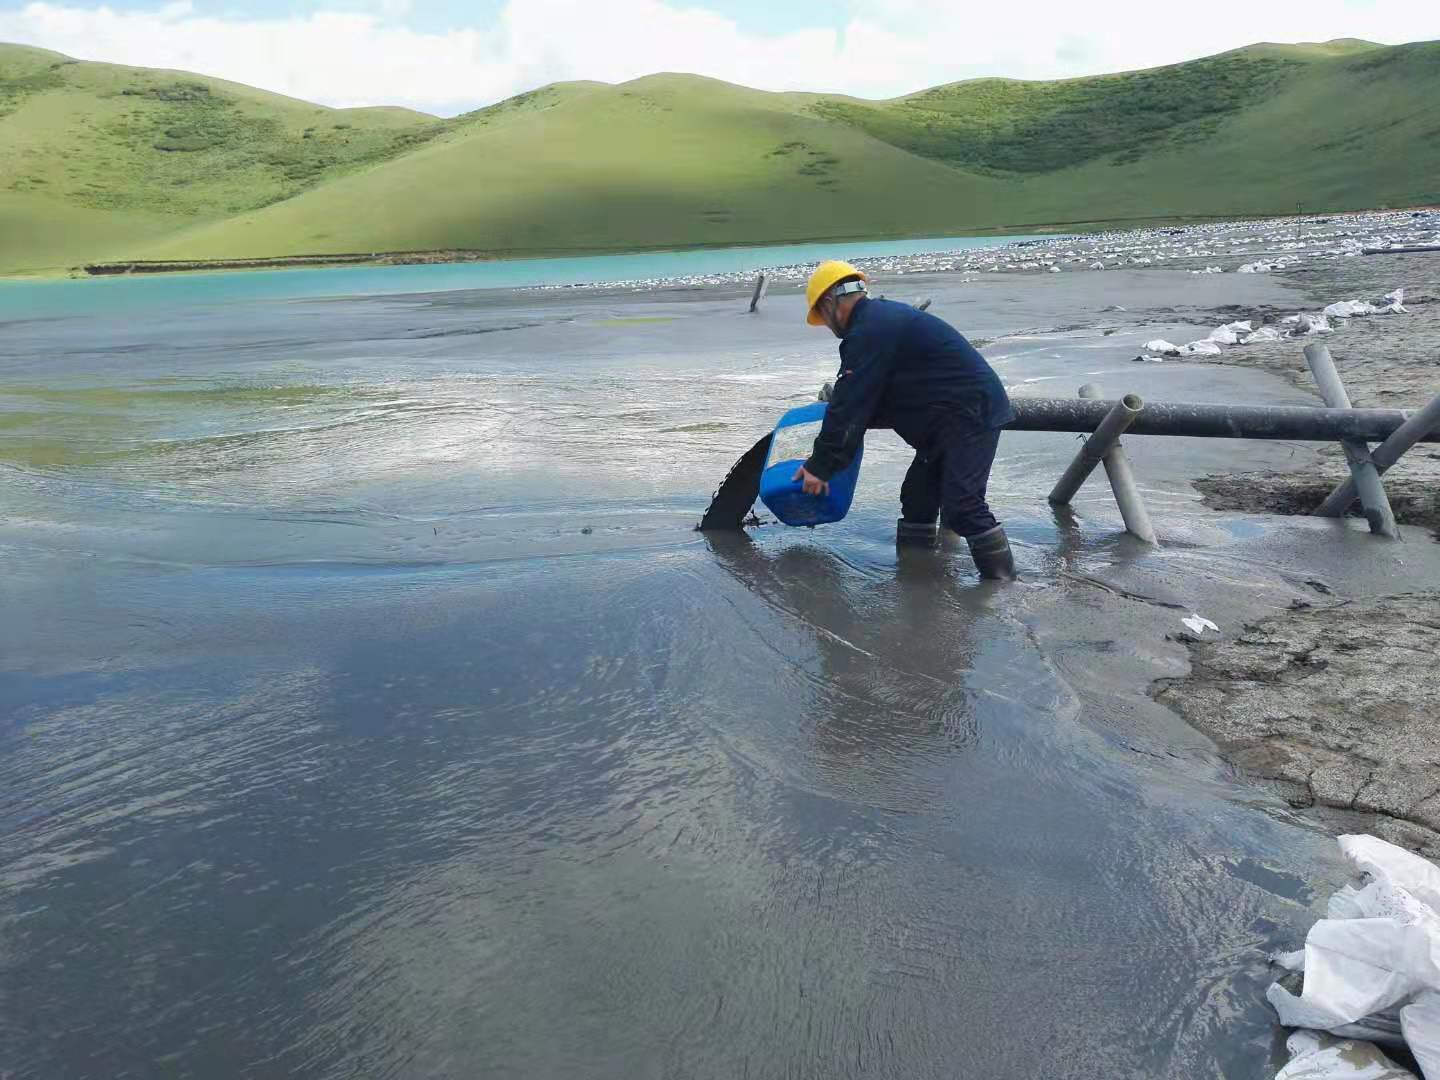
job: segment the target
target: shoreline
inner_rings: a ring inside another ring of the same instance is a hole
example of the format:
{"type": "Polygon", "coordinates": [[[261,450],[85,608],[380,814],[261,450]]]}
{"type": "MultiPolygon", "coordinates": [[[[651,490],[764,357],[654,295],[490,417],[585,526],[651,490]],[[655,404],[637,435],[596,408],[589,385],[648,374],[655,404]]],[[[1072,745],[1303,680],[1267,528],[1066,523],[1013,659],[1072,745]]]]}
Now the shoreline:
{"type": "MultiPolygon", "coordinates": [[[[240,257],[205,259],[106,259],[69,267],[46,267],[0,273],[0,282],[144,275],[187,274],[277,269],[320,269],[336,267],[430,265],[504,262],[620,255],[637,255],[829,244],[902,242],[935,239],[928,234],[890,233],[837,235],[795,239],[732,242],[720,244],[685,244],[615,248],[445,249],[240,257]]],[[[1285,221],[1317,222],[1340,217],[1354,217],[1367,214],[1426,212],[1433,207],[1417,206],[1395,210],[1316,212],[1292,218],[1261,214],[1247,216],[1205,215],[1078,220],[1004,225],[959,231],[952,235],[957,239],[980,239],[1003,236],[1024,236],[1038,239],[1087,238],[1095,235],[1211,225],[1285,221]]]]}
{"type": "MultiPolygon", "coordinates": [[[[902,233],[828,236],[777,241],[742,241],[719,244],[681,244],[615,248],[439,249],[362,253],[310,254],[186,260],[180,259],[155,260],[133,259],[102,260],[76,266],[0,272],[0,282],[45,279],[85,280],[89,278],[140,275],[173,275],[277,269],[319,269],[341,267],[432,265],[536,261],[611,256],[673,254],[828,244],[905,242],[937,239],[933,235],[902,233]]],[[[1070,235],[1059,230],[1071,227],[1069,222],[980,229],[952,234],[954,239],[981,239],[1006,236],[1031,236],[1041,239],[1070,235]]],[[[1075,227],[1087,224],[1103,228],[1104,222],[1074,223],[1075,227]]],[[[1137,228],[1146,222],[1135,222],[1137,228]]]]}

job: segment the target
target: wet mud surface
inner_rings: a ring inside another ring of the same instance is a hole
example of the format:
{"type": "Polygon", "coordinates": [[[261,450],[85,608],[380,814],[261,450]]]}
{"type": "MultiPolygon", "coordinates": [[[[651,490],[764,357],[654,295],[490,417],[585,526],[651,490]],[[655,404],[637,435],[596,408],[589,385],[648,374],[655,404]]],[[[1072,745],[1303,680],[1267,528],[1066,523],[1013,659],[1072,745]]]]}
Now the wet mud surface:
{"type": "MultiPolygon", "coordinates": [[[[1264,989],[1270,952],[1297,942],[1345,871],[1295,790],[1257,787],[1149,687],[1191,671],[1182,616],[1204,614],[1229,638],[1291,605],[1382,597],[1399,581],[1440,581],[1440,544],[1377,545],[1356,523],[1207,510],[1190,480],[1246,466],[1304,473],[1320,459],[1308,445],[1151,438],[1126,441],[1162,543],[1133,542],[1098,478],[1059,516],[1044,497],[1079,445],[1074,436],[1015,432],[1003,437],[991,488],[1024,578],[1014,587],[979,586],[963,553],[896,551],[892,531],[908,450],[883,433],[871,438],[854,509],[838,525],[711,537],[692,530],[717,481],[778,416],[835,374],[834,343],[804,326],[799,293],[777,289],[754,317],[742,286],[685,290],[455,294],[181,309],[151,320],[82,314],[10,325],[0,348],[0,975],[0,1075],[631,1076],[1257,1076],[1284,1058],[1264,989]]],[[[1070,395],[1085,381],[1155,399],[1304,404],[1311,396],[1274,374],[1214,365],[1130,363],[1140,345],[1220,306],[1302,303],[1284,280],[1139,269],[1026,278],[907,274],[882,283],[891,296],[933,296],[934,310],[979,339],[1014,394],[1070,395]]]]}
{"type": "MultiPolygon", "coordinates": [[[[1305,515],[1312,513],[1349,474],[1340,453],[1326,454],[1313,473],[1302,476],[1269,472],[1246,472],[1205,476],[1196,479],[1195,487],[1204,495],[1206,505],[1216,510],[1305,515]]],[[[1411,450],[1396,468],[1385,474],[1384,485],[1396,522],[1428,528],[1434,538],[1440,539],[1440,463],[1440,452],[1421,445],[1411,450]]],[[[1351,518],[1363,517],[1358,504],[1350,509],[1351,518]]]]}

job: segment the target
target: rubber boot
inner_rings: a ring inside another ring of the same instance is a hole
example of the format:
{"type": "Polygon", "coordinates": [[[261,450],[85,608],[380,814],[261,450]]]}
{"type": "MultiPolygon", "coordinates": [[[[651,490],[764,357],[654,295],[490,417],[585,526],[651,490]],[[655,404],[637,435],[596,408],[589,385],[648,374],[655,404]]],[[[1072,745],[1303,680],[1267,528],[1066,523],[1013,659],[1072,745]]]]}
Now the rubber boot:
{"type": "Polygon", "coordinates": [[[982,579],[1005,581],[1014,581],[1017,576],[1013,555],[1003,525],[997,525],[985,532],[966,538],[972,558],[982,579]]]}
{"type": "Polygon", "coordinates": [[[934,548],[939,546],[939,527],[937,523],[910,522],[902,518],[897,520],[896,546],[934,548]]]}

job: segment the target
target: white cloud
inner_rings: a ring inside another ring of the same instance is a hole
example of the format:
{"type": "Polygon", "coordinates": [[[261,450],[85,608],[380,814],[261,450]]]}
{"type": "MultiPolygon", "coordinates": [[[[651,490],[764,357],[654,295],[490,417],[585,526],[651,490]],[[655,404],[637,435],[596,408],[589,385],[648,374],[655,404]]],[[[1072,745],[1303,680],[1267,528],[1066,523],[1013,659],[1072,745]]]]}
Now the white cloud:
{"type": "Polygon", "coordinates": [[[130,11],[42,2],[0,11],[0,40],[39,45],[85,59],[193,70],[332,105],[401,104],[443,113],[462,111],[550,81],[586,78],[614,82],[661,70],[690,71],[760,88],[842,91],[866,97],[891,96],[946,81],[983,75],[1050,78],[1151,66],[1218,52],[1257,40],[1321,40],[1345,35],[1394,42],[1440,37],[1440,5],[1433,0],[1388,0],[1383,5],[1355,0],[1218,0],[1183,7],[1136,0],[1076,4],[1071,0],[1031,0],[1021,12],[1011,5],[937,4],[930,0],[873,0],[859,5],[842,31],[820,28],[771,35],[745,30],[723,15],[676,0],[510,0],[498,19],[487,25],[433,33],[413,30],[402,23],[410,0],[357,1],[353,12],[335,10],[271,19],[207,16],[183,1],[130,11]]]}

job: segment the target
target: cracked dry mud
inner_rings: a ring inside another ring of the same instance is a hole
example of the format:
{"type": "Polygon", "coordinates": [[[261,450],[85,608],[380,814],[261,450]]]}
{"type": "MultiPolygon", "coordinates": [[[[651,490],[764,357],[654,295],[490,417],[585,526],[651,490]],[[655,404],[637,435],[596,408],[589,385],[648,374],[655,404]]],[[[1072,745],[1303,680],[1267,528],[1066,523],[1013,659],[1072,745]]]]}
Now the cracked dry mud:
{"type": "Polygon", "coordinates": [[[1331,829],[1366,831],[1432,856],[1440,855],[1440,682],[1435,661],[1440,654],[1440,591],[1425,591],[1295,609],[1257,621],[1232,640],[1192,644],[1193,673],[1187,678],[1157,682],[1154,695],[1216,741],[1228,760],[1281,793],[1293,806],[1308,808],[1331,829]]]}

